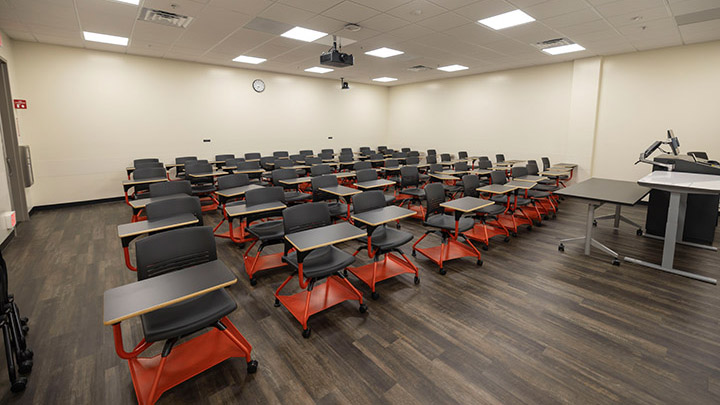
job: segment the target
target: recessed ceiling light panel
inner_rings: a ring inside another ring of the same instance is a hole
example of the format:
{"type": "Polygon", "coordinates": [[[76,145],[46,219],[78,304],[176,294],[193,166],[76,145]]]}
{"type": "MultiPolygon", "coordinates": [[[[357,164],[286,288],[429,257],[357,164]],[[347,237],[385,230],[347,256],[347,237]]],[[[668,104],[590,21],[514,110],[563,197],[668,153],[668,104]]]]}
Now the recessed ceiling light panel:
{"type": "Polygon", "coordinates": [[[440,70],[448,72],[452,72],[464,70],[468,69],[468,67],[462,65],[454,64],[455,65],[451,65],[440,67],[438,67],[438,70],[440,70]]]}
{"type": "Polygon", "coordinates": [[[139,5],[140,0],[111,0],[111,1],[123,3],[135,5],[139,5]]]}
{"type": "Polygon", "coordinates": [[[233,61],[242,63],[255,64],[259,64],[264,62],[267,60],[264,58],[254,57],[242,55],[239,56],[233,59],[233,61]]]}
{"type": "Polygon", "coordinates": [[[527,14],[520,10],[516,10],[498,15],[480,20],[478,22],[495,30],[499,30],[523,24],[535,21],[535,19],[527,14]]]}
{"type": "Polygon", "coordinates": [[[373,50],[374,51],[365,52],[365,54],[382,58],[386,58],[402,54],[405,52],[383,47],[373,50]]]}
{"type": "Polygon", "coordinates": [[[542,51],[551,55],[557,55],[581,51],[586,49],[580,45],[576,44],[568,44],[570,45],[565,45],[554,47],[543,49],[542,51]]]}
{"type": "Polygon", "coordinates": [[[116,45],[127,46],[128,42],[128,38],[98,33],[84,31],[83,34],[85,40],[87,41],[98,42],[116,45]]]}
{"type": "Polygon", "coordinates": [[[390,82],[398,80],[397,78],[385,77],[378,77],[380,78],[376,78],[372,79],[373,81],[382,82],[390,82]]]}
{"type": "Polygon", "coordinates": [[[323,37],[329,34],[322,32],[300,27],[295,27],[280,35],[283,37],[299,40],[307,42],[312,42],[323,37]]]}
{"type": "Polygon", "coordinates": [[[315,66],[317,67],[312,67],[304,70],[305,72],[316,73],[322,74],[334,71],[334,69],[319,67],[315,66]]]}

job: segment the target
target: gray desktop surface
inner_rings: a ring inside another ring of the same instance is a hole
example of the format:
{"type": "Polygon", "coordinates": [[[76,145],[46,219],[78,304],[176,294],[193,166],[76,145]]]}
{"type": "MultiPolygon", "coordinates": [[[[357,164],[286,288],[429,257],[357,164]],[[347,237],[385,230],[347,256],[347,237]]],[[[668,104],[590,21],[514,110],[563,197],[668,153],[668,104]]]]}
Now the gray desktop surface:
{"type": "Polygon", "coordinates": [[[627,181],[596,178],[592,178],[557,191],[553,192],[558,195],[573,197],[589,200],[600,201],[629,206],[634,205],[649,193],[650,189],[639,185],[633,181],[627,181]]]}

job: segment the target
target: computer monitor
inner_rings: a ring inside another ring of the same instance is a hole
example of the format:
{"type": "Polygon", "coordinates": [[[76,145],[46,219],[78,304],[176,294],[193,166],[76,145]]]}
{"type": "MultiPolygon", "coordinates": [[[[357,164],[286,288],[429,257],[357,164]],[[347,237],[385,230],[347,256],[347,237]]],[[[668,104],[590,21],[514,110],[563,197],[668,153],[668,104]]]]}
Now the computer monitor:
{"type": "Polygon", "coordinates": [[[680,154],[679,147],[680,146],[679,141],[677,137],[675,137],[674,132],[672,129],[668,129],[667,132],[667,136],[669,140],[669,144],[673,154],[675,155],[679,155],[680,154]]]}
{"type": "Polygon", "coordinates": [[[642,159],[646,159],[653,153],[662,145],[662,141],[655,141],[643,152],[642,159]]]}

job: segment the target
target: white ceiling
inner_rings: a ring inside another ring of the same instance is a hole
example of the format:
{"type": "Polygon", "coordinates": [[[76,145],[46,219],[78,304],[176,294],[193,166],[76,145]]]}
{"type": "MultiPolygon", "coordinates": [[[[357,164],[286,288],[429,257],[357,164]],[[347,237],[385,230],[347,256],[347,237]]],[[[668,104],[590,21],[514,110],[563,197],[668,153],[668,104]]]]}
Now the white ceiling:
{"type": "Polygon", "coordinates": [[[550,63],[598,55],[609,55],[720,39],[720,19],[678,26],[674,17],[693,13],[719,15],[708,10],[720,7],[720,0],[355,0],[140,0],[140,7],[109,0],[0,0],[0,29],[13,39],[124,53],[326,78],[345,78],[349,81],[379,84],[371,81],[374,77],[389,76],[400,80],[383,85],[393,85],[550,63]],[[319,65],[319,55],[329,47],[319,43],[306,43],[243,27],[257,16],[287,25],[296,25],[337,35],[357,41],[344,47],[343,51],[355,55],[355,66],[322,75],[303,72],[307,68],[319,65]],[[170,27],[138,20],[139,11],[143,6],[195,17],[187,29],[170,27]],[[477,20],[519,8],[535,18],[535,22],[499,31],[478,24],[477,20]],[[586,51],[557,56],[545,55],[531,44],[560,37],[566,37],[585,47],[586,51]],[[83,41],[82,30],[131,38],[127,47],[83,41]],[[384,59],[368,56],[363,53],[384,46],[404,51],[403,55],[384,59]],[[249,65],[231,61],[241,54],[269,59],[260,65],[249,65]],[[471,69],[453,73],[439,71],[433,68],[459,63],[471,69]],[[426,65],[434,69],[426,72],[413,72],[406,70],[413,65],[426,65]],[[355,33],[343,28],[348,23],[358,24],[363,28],[355,33]]]}

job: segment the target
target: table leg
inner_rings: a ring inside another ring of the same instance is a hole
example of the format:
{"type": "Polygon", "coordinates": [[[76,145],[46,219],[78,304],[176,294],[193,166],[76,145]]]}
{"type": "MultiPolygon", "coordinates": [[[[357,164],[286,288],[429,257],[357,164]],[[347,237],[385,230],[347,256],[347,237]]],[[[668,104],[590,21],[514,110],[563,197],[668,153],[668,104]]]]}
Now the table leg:
{"type": "Polygon", "coordinates": [[[592,243],[592,232],[593,224],[595,209],[595,205],[591,203],[588,206],[588,211],[586,223],[586,227],[585,246],[584,251],[585,255],[590,255],[590,250],[592,243]]]}

